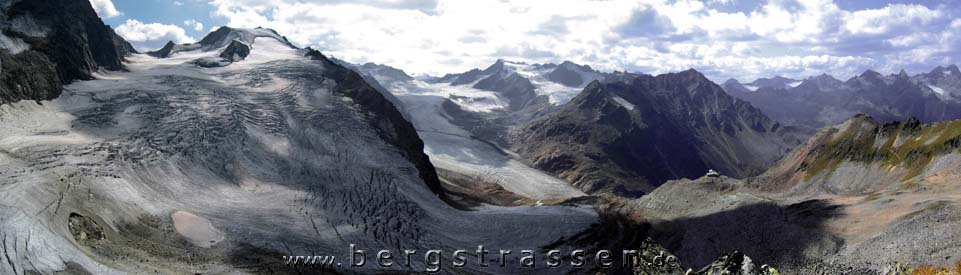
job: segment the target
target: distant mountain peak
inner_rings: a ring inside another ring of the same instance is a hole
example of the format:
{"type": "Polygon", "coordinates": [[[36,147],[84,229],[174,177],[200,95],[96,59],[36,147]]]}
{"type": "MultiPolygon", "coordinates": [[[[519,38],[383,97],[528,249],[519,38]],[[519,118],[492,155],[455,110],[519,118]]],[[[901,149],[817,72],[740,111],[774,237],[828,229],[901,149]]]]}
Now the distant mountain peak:
{"type": "Polygon", "coordinates": [[[248,29],[223,26],[208,34],[198,42],[178,45],[170,41],[164,47],[157,51],[147,52],[148,55],[160,58],[165,58],[178,52],[198,50],[209,51],[221,49],[226,47],[237,41],[248,46],[253,45],[256,38],[267,38],[274,39],[284,44],[293,49],[299,49],[286,38],[274,30],[263,28],[256,28],[248,29]]]}
{"type": "Polygon", "coordinates": [[[695,69],[693,68],[689,68],[689,69],[676,73],[679,75],[690,77],[708,79],[704,75],[695,69]]]}
{"type": "Polygon", "coordinates": [[[272,29],[264,28],[260,27],[252,29],[234,28],[226,26],[223,26],[210,33],[197,43],[206,47],[213,48],[219,48],[227,45],[234,40],[238,40],[249,45],[253,43],[255,38],[266,37],[273,38],[293,48],[297,47],[288,41],[286,37],[282,36],[276,31],[272,29]]]}
{"type": "Polygon", "coordinates": [[[860,77],[865,78],[879,78],[883,75],[878,72],[870,69],[868,69],[860,75],[860,77]]]}
{"type": "Polygon", "coordinates": [[[390,66],[371,62],[367,62],[360,66],[361,69],[367,72],[373,73],[375,76],[384,77],[388,77],[395,80],[411,80],[415,79],[404,71],[400,69],[390,66]]]}
{"type": "Polygon", "coordinates": [[[591,72],[596,71],[593,68],[588,65],[583,65],[567,60],[566,60],[557,66],[562,67],[564,67],[570,69],[576,69],[588,72],[591,72]]]}
{"type": "Polygon", "coordinates": [[[769,78],[759,78],[748,84],[754,87],[761,88],[786,89],[791,88],[789,84],[797,82],[797,80],[777,75],[773,77],[769,78]]]}
{"type": "Polygon", "coordinates": [[[901,69],[897,75],[898,77],[903,78],[908,78],[910,77],[908,73],[903,69],[901,69]]]}
{"type": "Polygon", "coordinates": [[[959,67],[953,64],[951,65],[950,65],[946,68],[947,70],[953,72],[951,73],[961,74],[961,71],[959,71],[959,67]]]}
{"type": "Polygon", "coordinates": [[[814,77],[808,78],[811,79],[821,81],[841,81],[826,73],[821,73],[823,74],[814,77]]]}

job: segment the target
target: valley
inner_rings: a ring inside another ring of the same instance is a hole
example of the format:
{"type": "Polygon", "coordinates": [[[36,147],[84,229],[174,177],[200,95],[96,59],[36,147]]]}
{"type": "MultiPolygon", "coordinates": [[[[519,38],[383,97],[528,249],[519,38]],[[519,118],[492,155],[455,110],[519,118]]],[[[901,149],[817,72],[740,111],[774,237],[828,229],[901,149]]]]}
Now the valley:
{"type": "Polygon", "coordinates": [[[870,69],[843,82],[826,73],[805,78],[763,77],[745,84],[733,78],[717,84],[717,69],[650,70],[660,73],[595,69],[609,64],[547,63],[496,56],[487,66],[439,76],[408,73],[397,67],[333,55],[338,45],[321,43],[302,48],[303,32],[237,27],[194,28],[205,36],[187,43],[168,42],[157,50],[140,52],[118,30],[103,23],[104,3],[66,0],[13,0],[0,2],[0,274],[541,274],[907,274],[903,267],[950,266],[961,261],[961,74],[954,64],[914,74],[901,70],[888,76],[870,69]],[[332,262],[292,264],[290,259],[321,259],[332,262]]]}

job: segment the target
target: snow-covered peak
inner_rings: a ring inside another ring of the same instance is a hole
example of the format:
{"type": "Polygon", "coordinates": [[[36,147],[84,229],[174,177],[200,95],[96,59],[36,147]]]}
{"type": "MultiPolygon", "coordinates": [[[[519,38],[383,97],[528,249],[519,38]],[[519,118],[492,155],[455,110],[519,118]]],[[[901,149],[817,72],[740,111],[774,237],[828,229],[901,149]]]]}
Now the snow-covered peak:
{"type": "Polygon", "coordinates": [[[299,49],[282,36],[272,29],[260,28],[233,28],[224,26],[220,28],[204,37],[202,40],[196,43],[181,44],[179,45],[169,41],[162,49],[146,53],[149,55],[160,58],[166,58],[180,52],[195,51],[219,51],[224,49],[236,41],[248,46],[253,45],[258,38],[265,38],[276,42],[286,48],[295,50],[299,49]]]}
{"type": "Polygon", "coordinates": [[[271,29],[261,28],[233,28],[224,26],[209,34],[197,43],[203,45],[206,51],[207,50],[217,49],[228,46],[233,40],[237,40],[249,45],[254,43],[255,38],[269,38],[274,39],[293,48],[297,48],[292,44],[283,36],[271,29]]]}
{"type": "Polygon", "coordinates": [[[944,72],[946,75],[951,74],[949,75],[961,76],[961,71],[957,66],[952,64],[945,68],[944,72]]]}

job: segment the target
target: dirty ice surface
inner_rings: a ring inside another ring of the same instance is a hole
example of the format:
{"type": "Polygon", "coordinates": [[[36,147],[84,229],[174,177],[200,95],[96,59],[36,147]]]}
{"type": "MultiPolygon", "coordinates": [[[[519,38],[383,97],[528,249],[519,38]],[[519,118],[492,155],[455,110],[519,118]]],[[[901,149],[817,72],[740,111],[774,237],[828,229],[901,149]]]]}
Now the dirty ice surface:
{"type": "MultiPolygon", "coordinates": [[[[364,121],[363,107],[334,92],[336,82],[324,73],[335,68],[302,57],[302,52],[283,50],[267,38],[253,42],[251,59],[221,68],[201,68],[191,64],[195,59],[215,56],[217,51],[182,51],[164,60],[138,54],[129,58],[129,72],[99,72],[96,80],[75,82],[57,99],[43,102],[25,101],[0,106],[0,252],[6,259],[0,262],[0,274],[16,274],[32,269],[46,275],[76,265],[93,274],[126,274],[150,268],[169,273],[257,273],[231,263],[231,255],[255,253],[345,256],[349,243],[370,249],[444,249],[471,249],[480,244],[496,249],[537,249],[586,230],[599,219],[592,208],[560,206],[487,207],[468,212],[452,208],[430,191],[416,173],[416,168],[364,121]],[[65,223],[73,212],[93,217],[108,233],[133,238],[134,242],[104,243],[101,248],[120,247],[121,251],[141,251],[144,244],[159,250],[110,261],[75,242],[65,223]],[[196,245],[191,251],[215,259],[202,265],[186,264],[165,258],[135,258],[139,255],[179,255],[184,250],[173,245],[185,239],[196,245]],[[143,228],[168,239],[143,239],[126,228],[143,228]]],[[[477,171],[494,168],[519,181],[508,184],[509,190],[536,198],[574,196],[580,192],[501,154],[441,119],[421,114],[415,122],[422,127],[430,155],[438,166],[477,171]]],[[[403,98],[424,114],[438,111],[438,96],[413,92],[403,98]]],[[[463,270],[468,273],[516,274],[518,267],[473,267],[463,270]]],[[[423,264],[415,263],[414,270],[423,270],[423,264]]]]}

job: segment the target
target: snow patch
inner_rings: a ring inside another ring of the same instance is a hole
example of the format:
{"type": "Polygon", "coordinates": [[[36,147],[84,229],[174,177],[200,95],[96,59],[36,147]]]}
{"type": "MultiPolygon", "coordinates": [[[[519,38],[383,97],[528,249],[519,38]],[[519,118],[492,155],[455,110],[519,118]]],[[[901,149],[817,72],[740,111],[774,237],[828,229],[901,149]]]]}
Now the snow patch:
{"type": "Polygon", "coordinates": [[[412,95],[410,96],[432,96],[449,99],[465,110],[473,112],[487,113],[506,108],[509,104],[508,100],[503,98],[494,92],[472,88],[472,85],[452,85],[445,83],[432,84],[417,80],[406,83],[402,82],[388,83],[388,90],[396,96],[412,95]]]}
{"type": "Polygon", "coordinates": [[[613,95],[612,98],[614,101],[623,107],[629,110],[634,110],[635,106],[635,105],[630,103],[626,100],[616,95],[613,95]]]}
{"type": "Polygon", "coordinates": [[[604,77],[599,74],[591,72],[585,72],[575,68],[571,68],[581,77],[582,81],[581,85],[577,87],[569,87],[549,80],[546,76],[553,71],[556,67],[541,66],[522,63],[508,62],[505,61],[505,66],[510,72],[514,72],[530,80],[532,84],[536,87],[535,93],[538,95],[543,95],[548,97],[550,103],[554,105],[560,105],[568,102],[579,94],[587,84],[594,80],[598,80],[604,77]]]}
{"type": "Polygon", "coordinates": [[[787,85],[792,88],[796,87],[802,84],[804,82],[802,81],[795,81],[797,82],[788,83],[787,85]]]}
{"type": "Polygon", "coordinates": [[[933,85],[927,85],[929,88],[939,95],[945,95],[945,91],[941,88],[933,85]]]}
{"type": "Polygon", "coordinates": [[[748,85],[743,85],[747,90],[748,88],[748,90],[753,92],[758,90],[759,88],[758,86],[748,85]]]}
{"type": "Polygon", "coordinates": [[[288,45],[281,42],[275,39],[255,39],[253,44],[251,46],[251,53],[243,60],[235,63],[239,65],[254,65],[281,60],[298,59],[303,58],[299,50],[292,48],[288,45]]]}
{"type": "Polygon", "coordinates": [[[213,226],[210,221],[202,217],[197,216],[189,212],[183,211],[176,211],[171,216],[176,232],[189,240],[193,244],[201,247],[208,248],[224,240],[223,233],[213,226]]]}
{"type": "Polygon", "coordinates": [[[25,42],[22,39],[14,37],[14,38],[9,37],[0,33],[0,48],[7,49],[13,54],[18,54],[22,52],[30,49],[30,46],[25,42]]]}

